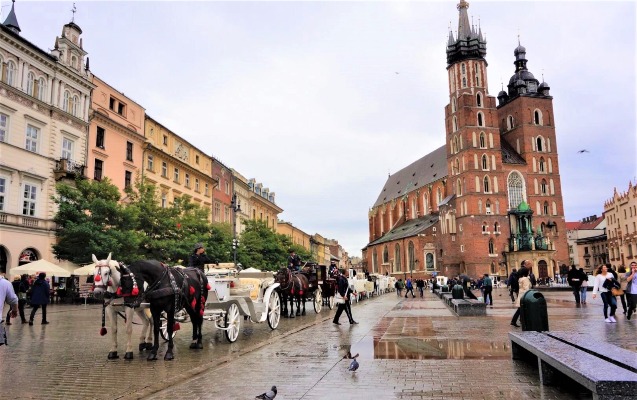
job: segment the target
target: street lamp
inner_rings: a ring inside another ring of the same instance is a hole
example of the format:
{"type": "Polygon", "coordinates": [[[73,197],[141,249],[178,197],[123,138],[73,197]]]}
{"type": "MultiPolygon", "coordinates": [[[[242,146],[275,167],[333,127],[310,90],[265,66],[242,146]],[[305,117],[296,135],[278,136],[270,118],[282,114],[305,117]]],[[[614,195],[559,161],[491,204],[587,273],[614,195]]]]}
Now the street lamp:
{"type": "Polygon", "coordinates": [[[237,249],[239,245],[239,241],[236,236],[236,213],[241,211],[240,204],[238,204],[237,197],[236,193],[233,193],[231,204],[231,208],[233,212],[233,239],[232,243],[233,253],[233,258],[235,269],[237,265],[237,249]]]}

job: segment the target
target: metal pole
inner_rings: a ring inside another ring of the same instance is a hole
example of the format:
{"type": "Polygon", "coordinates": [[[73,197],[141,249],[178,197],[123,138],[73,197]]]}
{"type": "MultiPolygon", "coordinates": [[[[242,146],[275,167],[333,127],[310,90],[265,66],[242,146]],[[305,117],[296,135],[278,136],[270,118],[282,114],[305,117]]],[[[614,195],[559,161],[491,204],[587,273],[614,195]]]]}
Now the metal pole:
{"type": "Polygon", "coordinates": [[[232,201],[231,202],[231,206],[233,213],[233,258],[234,266],[236,269],[237,263],[237,247],[236,230],[236,226],[237,198],[236,193],[233,193],[232,201]]]}

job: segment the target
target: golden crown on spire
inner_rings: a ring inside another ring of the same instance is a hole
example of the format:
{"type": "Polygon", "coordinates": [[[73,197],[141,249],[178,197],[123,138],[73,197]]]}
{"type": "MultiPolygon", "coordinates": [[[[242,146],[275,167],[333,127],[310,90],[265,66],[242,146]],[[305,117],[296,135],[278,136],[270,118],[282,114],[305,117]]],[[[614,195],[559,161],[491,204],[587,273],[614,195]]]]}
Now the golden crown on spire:
{"type": "Polygon", "coordinates": [[[463,8],[469,8],[469,4],[468,2],[464,0],[460,0],[460,2],[457,6],[458,11],[459,10],[463,8]]]}

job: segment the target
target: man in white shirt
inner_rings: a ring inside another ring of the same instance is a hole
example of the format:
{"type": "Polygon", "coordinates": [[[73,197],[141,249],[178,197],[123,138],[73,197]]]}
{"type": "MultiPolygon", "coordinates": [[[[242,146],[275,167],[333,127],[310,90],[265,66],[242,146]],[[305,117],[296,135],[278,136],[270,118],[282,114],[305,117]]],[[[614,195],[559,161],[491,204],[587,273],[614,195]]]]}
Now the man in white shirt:
{"type": "Polygon", "coordinates": [[[18,311],[18,298],[13,289],[13,287],[9,281],[2,275],[0,273],[0,346],[7,344],[7,336],[6,332],[3,318],[4,314],[3,310],[5,302],[9,304],[11,308],[11,317],[17,317],[18,311]]]}

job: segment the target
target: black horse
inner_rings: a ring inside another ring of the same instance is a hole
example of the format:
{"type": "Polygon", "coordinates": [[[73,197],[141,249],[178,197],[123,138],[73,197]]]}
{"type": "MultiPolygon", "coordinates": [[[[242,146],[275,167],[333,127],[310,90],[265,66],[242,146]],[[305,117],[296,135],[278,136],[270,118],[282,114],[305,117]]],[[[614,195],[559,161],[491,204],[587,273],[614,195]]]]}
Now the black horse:
{"type": "Polygon", "coordinates": [[[207,279],[203,272],[196,268],[177,268],[169,267],[155,260],[140,260],[125,268],[130,269],[131,275],[122,275],[121,285],[123,294],[132,291],[134,286],[143,287],[144,281],[148,285],[143,294],[143,298],[150,303],[150,308],[154,324],[154,344],[147,359],[151,361],[157,359],[157,353],[159,345],[160,314],[165,310],[167,317],[167,327],[168,347],[165,354],[164,360],[173,360],[173,332],[175,323],[174,314],[183,307],[187,312],[192,322],[193,330],[191,349],[203,349],[202,329],[204,309],[210,287],[207,279]]]}
{"type": "Polygon", "coordinates": [[[285,267],[280,269],[275,276],[275,282],[280,284],[279,288],[277,289],[281,297],[282,309],[282,315],[285,317],[294,318],[294,300],[296,300],[297,305],[296,316],[306,315],[305,306],[306,297],[309,289],[309,282],[307,277],[303,274],[297,272],[293,273],[289,268],[285,267]],[[288,314],[287,301],[289,297],[290,309],[288,314]],[[302,312],[301,309],[301,303],[302,305],[302,312]]]}

